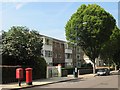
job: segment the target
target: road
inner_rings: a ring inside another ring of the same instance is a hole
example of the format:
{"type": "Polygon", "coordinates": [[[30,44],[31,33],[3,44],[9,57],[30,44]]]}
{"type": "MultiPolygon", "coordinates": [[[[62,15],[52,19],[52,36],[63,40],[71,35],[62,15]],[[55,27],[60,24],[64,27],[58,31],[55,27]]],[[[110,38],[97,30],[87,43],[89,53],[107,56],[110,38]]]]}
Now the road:
{"type": "Polygon", "coordinates": [[[98,76],[89,78],[85,78],[71,81],[64,82],[52,84],[41,86],[31,88],[31,90],[35,90],[33,89],[37,88],[35,89],[40,88],[118,88],[118,75],[112,75],[108,76],[98,76]]]}

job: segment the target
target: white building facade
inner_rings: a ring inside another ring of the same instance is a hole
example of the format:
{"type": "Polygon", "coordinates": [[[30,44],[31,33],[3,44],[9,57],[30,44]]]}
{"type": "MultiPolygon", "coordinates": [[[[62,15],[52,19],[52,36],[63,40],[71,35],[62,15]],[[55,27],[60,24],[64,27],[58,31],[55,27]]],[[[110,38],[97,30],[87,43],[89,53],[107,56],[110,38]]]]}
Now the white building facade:
{"type": "Polygon", "coordinates": [[[42,52],[44,59],[45,59],[48,66],[52,66],[52,62],[53,64],[52,59],[52,55],[53,51],[51,50],[53,50],[52,43],[52,39],[45,36],[43,36],[42,39],[43,39],[43,43],[42,52]]]}
{"type": "Polygon", "coordinates": [[[72,54],[72,48],[67,44],[69,43],[65,43],[65,66],[68,67],[73,67],[73,60],[72,56],[73,52],[72,54]]]}
{"type": "Polygon", "coordinates": [[[42,40],[43,40],[42,55],[46,61],[47,65],[49,66],[53,66],[57,64],[57,62],[62,64],[64,64],[65,67],[73,67],[78,66],[76,67],[81,67],[81,54],[82,56],[81,51],[81,49],[79,47],[75,48],[72,47],[74,46],[71,46],[65,41],[58,40],[47,36],[41,35],[42,40]]]}

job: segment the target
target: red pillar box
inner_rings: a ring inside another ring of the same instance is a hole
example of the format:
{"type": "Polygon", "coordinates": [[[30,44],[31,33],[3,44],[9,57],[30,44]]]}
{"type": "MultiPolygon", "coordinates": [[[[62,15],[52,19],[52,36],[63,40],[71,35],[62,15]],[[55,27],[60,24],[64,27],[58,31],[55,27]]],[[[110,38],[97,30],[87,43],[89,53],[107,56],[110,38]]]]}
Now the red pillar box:
{"type": "Polygon", "coordinates": [[[28,85],[32,85],[32,68],[28,68],[24,69],[26,70],[26,84],[28,85]]]}
{"type": "Polygon", "coordinates": [[[23,69],[21,68],[17,68],[16,71],[16,79],[18,79],[19,85],[20,87],[21,85],[21,81],[23,78],[23,69]]]}

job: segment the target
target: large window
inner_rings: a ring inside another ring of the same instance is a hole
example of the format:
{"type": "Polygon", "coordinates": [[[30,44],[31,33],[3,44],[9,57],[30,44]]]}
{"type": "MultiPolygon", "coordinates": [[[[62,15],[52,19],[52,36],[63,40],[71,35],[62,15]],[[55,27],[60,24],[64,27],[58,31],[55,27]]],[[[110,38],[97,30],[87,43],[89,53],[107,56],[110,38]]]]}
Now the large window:
{"type": "Polygon", "coordinates": [[[52,57],[52,51],[45,50],[45,57],[52,57]]]}
{"type": "Polygon", "coordinates": [[[51,39],[47,39],[46,37],[45,41],[46,45],[52,45],[52,40],[51,39]]]}
{"type": "Polygon", "coordinates": [[[65,56],[66,59],[71,59],[72,58],[72,54],[68,53],[66,53],[65,56]]]}

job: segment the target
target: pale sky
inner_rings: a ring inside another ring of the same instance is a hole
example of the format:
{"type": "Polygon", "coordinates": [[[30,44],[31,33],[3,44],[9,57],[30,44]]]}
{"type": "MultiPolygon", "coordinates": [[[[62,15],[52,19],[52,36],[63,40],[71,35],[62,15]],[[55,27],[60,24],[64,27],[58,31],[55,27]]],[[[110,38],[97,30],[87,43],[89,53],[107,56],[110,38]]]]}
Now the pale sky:
{"type": "Polygon", "coordinates": [[[99,5],[103,8],[108,12],[111,13],[118,23],[118,3],[116,2],[98,2],[100,3],[94,2],[4,2],[1,4],[0,2],[0,6],[2,7],[0,11],[0,14],[2,18],[2,30],[8,31],[8,28],[9,30],[11,26],[27,26],[28,28],[36,30],[41,34],[51,37],[56,38],[62,40],[66,40],[65,33],[65,28],[64,28],[67,22],[70,18],[73,13],[83,4],[95,4],[95,3],[99,5]]]}

